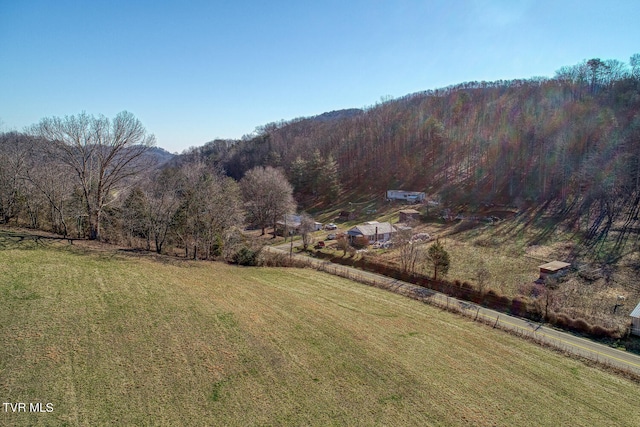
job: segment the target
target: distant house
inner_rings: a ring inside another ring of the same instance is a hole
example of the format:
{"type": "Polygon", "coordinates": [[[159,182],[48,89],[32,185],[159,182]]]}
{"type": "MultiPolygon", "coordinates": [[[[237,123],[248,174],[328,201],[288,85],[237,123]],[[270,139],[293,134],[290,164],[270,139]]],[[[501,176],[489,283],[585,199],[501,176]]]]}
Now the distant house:
{"type": "Polygon", "coordinates": [[[368,241],[372,244],[378,241],[387,242],[395,234],[396,230],[389,222],[385,222],[381,223],[376,221],[370,221],[356,226],[348,230],[347,234],[350,242],[352,242],[358,237],[362,236],[368,239],[368,241]]]}
{"type": "MultiPolygon", "coordinates": [[[[285,235],[285,229],[289,229],[289,234],[296,234],[299,232],[299,228],[301,224],[302,217],[300,215],[288,214],[281,220],[276,222],[276,233],[279,235],[285,235]]],[[[314,231],[322,230],[322,224],[318,222],[314,222],[314,231]]]]}
{"type": "Polygon", "coordinates": [[[632,320],[631,330],[631,334],[638,335],[640,336],[640,302],[631,313],[630,316],[632,320]]]}
{"type": "Polygon", "coordinates": [[[404,201],[408,203],[420,203],[425,201],[426,195],[424,192],[420,192],[399,190],[387,190],[386,194],[386,198],[388,201],[397,200],[404,201]]]}
{"type": "Polygon", "coordinates": [[[544,283],[547,278],[556,278],[561,276],[567,273],[571,264],[565,262],[557,261],[553,261],[539,266],[539,279],[536,281],[544,283]]]}
{"type": "Polygon", "coordinates": [[[419,220],[420,218],[420,212],[414,209],[404,209],[399,212],[399,222],[403,223],[408,222],[414,220],[419,220]]]}

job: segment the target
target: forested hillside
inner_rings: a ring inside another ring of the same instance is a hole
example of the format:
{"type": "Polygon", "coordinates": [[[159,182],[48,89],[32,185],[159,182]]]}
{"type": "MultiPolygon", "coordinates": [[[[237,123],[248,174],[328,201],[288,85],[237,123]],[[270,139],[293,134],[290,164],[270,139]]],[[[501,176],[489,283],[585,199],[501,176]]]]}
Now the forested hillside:
{"type": "Polygon", "coordinates": [[[229,175],[238,178],[255,165],[269,165],[283,168],[294,186],[298,200],[304,207],[319,201],[328,202],[342,196],[382,194],[389,187],[424,191],[449,203],[475,205],[498,203],[522,206],[555,206],[576,220],[584,218],[594,236],[623,215],[629,225],[637,221],[638,198],[640,194],[640,54],[635,54],[626,65],[622,61],[593,59],[559,69],[554,77],[490,82],[469,82],[446,88],[411,94],[401,98],[386,100],[370,108],[264,125],[255,138],[238,141],[214,141],[192,152],[222,165],[229,175]]]}

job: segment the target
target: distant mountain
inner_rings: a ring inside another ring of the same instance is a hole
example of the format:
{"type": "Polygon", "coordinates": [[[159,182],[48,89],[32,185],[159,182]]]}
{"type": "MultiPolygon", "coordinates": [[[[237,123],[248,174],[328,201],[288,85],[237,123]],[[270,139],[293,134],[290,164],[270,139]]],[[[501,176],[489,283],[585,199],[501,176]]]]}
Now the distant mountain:
{"type": "Polygon", "coordinates": [[[154,146],[149,149],[145,154],[145,156],[154,162],[159,166],[161,166],[167,163],[177,156],[160,147],[156,147],[154,146]]]}

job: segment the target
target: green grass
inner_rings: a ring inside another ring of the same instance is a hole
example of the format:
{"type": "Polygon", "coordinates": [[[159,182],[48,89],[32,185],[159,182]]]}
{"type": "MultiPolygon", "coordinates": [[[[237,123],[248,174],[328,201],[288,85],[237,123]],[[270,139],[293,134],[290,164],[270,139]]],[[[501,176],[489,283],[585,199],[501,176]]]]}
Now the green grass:
{"type": "Polygon", "coordinates": [[[636,425],[640,415],[637,399],[640,386],[509,335],[397,295],[310,270],[243,268],[216,263],[160,262],[157,258],[125,256],[112,251],[85,251],[60,244],[23,242],[0,230],[0,395],[4,402],[53,402],[54,413],[34,414],[0,412],[0,425],[194,425],[323,425],[612,426],[636,425]]]}

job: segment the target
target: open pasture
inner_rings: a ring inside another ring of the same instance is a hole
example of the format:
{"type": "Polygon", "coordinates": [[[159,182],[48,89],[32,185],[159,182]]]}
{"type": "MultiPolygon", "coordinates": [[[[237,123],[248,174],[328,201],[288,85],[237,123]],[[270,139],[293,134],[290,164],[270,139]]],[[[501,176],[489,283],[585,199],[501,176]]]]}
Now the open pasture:
{"type": "Polygon", "coordinates": [[[132,256],[113,250],[88,250],[57,241],[20,239],[18,234],[0,230],[0,394],[4,402],[40,402],[53,404],[53,413],[13,413],[0,408],[0,425],[62,425],[77,426],[116,425],[304,425],[635,426],[640,418],[637,400],[639,385],[509,335],[397,295],[312,270],[290,269],[240,268],[219,263],[181,261],[148,256],[132,256]]]}

